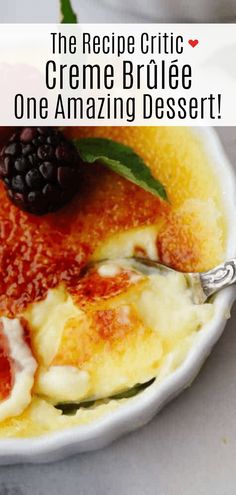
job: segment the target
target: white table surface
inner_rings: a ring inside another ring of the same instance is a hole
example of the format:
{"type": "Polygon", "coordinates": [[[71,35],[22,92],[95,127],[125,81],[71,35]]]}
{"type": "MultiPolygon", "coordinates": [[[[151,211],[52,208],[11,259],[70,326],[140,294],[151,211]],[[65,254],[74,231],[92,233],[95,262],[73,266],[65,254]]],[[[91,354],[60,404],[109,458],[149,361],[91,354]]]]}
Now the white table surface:
{"type": "MultiPolygon", "coordinates": [[[[0,495],[109,495],[236,495],[236,310],[235,306],[225,331],[192,387],[167,406],[149,425],[123,438],[101,451],[76,456],[54,464],[37,466],[32,465],[4,467],[0,468],[0,495]]],[[[0,22],[54,22],[57,17],[57,0],[5,0],[0,7],[0,22]]],[[[115,9],[107,10],[99,0],[74,0],[74,4],[80,5],[80,19],[85,22],[120,21],[132,22],[138,19],[133,13],[124,14],[115,9]]],[[[218,132],[232,162],[236,165],[236,128],[219,128],[218,132]]]]}

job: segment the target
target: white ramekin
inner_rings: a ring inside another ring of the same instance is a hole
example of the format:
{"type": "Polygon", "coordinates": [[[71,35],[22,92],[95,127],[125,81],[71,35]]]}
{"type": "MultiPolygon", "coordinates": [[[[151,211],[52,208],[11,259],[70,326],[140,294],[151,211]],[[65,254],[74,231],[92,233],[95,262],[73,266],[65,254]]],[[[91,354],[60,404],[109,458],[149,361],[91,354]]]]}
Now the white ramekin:
{"type": "MultiPolygon", "coordinates": [[[[114,411],[108,413],[95,422],[42,436],[37,438],[23,439],[8,439],[0,440],[0,464],[10,464],[22,462],[38,463],[54,461],[76,453],[101,448],[122,435],[145,424],[170,400],[191,384],[214,345],[221,335],[225,326],[227,317],[232,304],[236,296],[236,291],[233,286],[224,290],[215,297],[214,303],[215,307],[214,316],[208,324],[204,326],[204,331],[201,330],[186,358],[179,368],[159,383],[155,382],[143,392],[121,405],[114,411]]],[[[236,180],[233,169],[226,156],[214,130],[209,128],[197,128],[193,129],[199,136],[220,180],[228,225],[228,236],[226,257],[236,256],[236,180]]]]}

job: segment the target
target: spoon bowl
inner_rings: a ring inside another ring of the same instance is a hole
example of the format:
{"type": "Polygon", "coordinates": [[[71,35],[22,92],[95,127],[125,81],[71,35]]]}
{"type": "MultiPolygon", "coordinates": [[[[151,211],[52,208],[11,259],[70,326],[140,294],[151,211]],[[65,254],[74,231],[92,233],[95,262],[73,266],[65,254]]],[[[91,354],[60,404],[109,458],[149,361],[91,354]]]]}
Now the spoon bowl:
{"type": "Polygon", "coordinates": [[[158,273],[164,276],[171,272],[174,273],[180,273],[185,278],[187,285],[192,292],[192,300],[197,305],[202,304],[208,300],[208,298],[226,287],[230,286],[236,282],[236,258],[231,259],[206,272],[193,272],[189,273],[185,272],[180,272],[168,266],[161,263],[157,260],[153,260],[148,258],[136,257],[129,257],[131,258],[105,259],[93,262],[86,266],[83,272],[84,275],[88,269],[92,268],[107,266],[123,268],[131,268],[144,275],[149,275],[158,273]]]}

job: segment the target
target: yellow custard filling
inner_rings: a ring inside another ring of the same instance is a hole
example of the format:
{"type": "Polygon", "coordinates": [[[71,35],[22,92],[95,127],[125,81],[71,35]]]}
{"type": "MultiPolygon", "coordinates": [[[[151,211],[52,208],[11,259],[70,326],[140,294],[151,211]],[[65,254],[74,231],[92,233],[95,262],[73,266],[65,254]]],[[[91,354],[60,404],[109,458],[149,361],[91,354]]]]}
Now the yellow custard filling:
{"type": "MultiPolygon", "coordinates": [[[[161,380],[182,363],[203,325],[211,319],[213,312],[213,304],[194,305],[184,277],[180,274],[140,276],[130,271],[122,272],[114,270],[93,274],[82,286],[71,292],[63,282],[47,291],[46,297],[30,303],[16,315],[24,318],[27,322],[30,333],[33,350],[38,366],[32,391],[32,401],[19,416],[10,417],[0,423],[0,437],[29,437],[93,421],[121,406],[126,399],[112,399],[118,394],[155,378],[161,380]],[[81,407],[72,415],[67,415],[54,406],[58,404],[87,402],[96,401],[91,407],[81,407]]],[[[158,204],[146,193],[132,185],[128,187],[125,182],[114,174],[106,171],[91,181],[89,194],[80,206],[80,213],[71,212],[71,228],[80,228],[80,242],[89,242],[92,247],[90,256],[91,260],[113,259],[141,254],[162,261],[184,271],[208,269],[221,261],[224,255],[226,234],[225,217],[218,180],[198,138],[192,131],[182,128],[147,128],[94,128],[82,129],[70,128],[65,131],[70,136],[97,136],[108,137],[127,144],[140,154],[166,188],[170,202],[169,206],[158,204]],[[83,214],[84,224],[79,218],[83,214]]]]}

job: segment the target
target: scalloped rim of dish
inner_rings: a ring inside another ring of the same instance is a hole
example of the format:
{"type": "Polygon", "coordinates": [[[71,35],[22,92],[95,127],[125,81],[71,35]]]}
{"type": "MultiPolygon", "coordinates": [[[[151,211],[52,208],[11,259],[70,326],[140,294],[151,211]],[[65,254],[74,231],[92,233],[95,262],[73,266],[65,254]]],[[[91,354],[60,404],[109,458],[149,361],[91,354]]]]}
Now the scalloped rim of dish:
{"type": "MultiPolygon", "coordinates": [[[[25,462],[36,463],[52,462],[73,454],[101,448],[122,435],[131,431],[145,424],[168,402],[191,384],[215,344],[223,332],[230,309],[236,297],[236,291],[234,287],[230,287],[217,294],[214,300],[215,309],[213,318],[200,331],[194,343],[182,364],[173,372],[160,382],[156,381],[137,396],[126,401],[113,411],[106,414],[101,418],[86,425],[74,426],[67,429],[27,439],[0,439],[0,465],[25,462]]],[[[236,177],[233,169],[214,130],[210,128],[192,128],[192,130],[200,139],[217,175],[221,177],[224,170],[223,183],[221,180],[221,187],[227,222],[228,240],[226,250],[226,257],[236,256],[236,227],[235,223],[236,207],[236,177]]]]}

